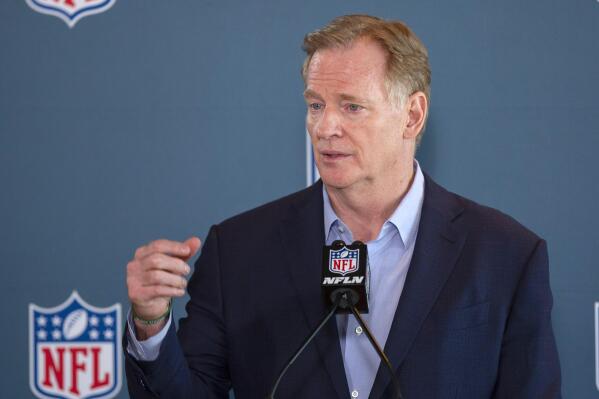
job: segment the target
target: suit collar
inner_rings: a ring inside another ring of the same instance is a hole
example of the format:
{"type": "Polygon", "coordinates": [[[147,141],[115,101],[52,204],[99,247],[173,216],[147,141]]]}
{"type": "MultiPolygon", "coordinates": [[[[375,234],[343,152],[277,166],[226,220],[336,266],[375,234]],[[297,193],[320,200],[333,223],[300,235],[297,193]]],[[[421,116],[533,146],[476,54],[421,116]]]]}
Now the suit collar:
{"type": "MultiPolygon", "coordinates": [[[[414,251],[404,286],[385,347],[385,351],[396,370],[400,368],[420,329],[452,271],[465,242],[466,233],[455,227],[455,221],[464,210],[457,197],[436,184],[429,176],[425,174],[425,193],[418,233],[414,251]]],[[[372,399],[379,399],[387,388],[391,388],[389,371],[380,366],[370,395],[372,399]]]]}

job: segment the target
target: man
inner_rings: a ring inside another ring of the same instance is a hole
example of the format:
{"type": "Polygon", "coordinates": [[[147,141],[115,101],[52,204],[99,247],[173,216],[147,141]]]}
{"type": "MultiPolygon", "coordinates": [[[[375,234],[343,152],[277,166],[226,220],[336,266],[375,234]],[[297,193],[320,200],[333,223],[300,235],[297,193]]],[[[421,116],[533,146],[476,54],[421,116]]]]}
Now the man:
{"type": "MultiPolygon", "coordinates": [[[[307,108],[306,122],[322,181],[307,189],[212,226],[188,286],[185,279],[190,270],[186,262],[200,248],[196,237],[182,243],[160,239],[138,249],[127,269],[127,281],[132,310],[125,339],[127,376],[131,398],[225,398],[232,386],[237,399],[265,397],[282,366],[329,309],[319,291],[322,245],[337,239],[366,241],[369,249],[371,277],[369,314],[364,316],[396,369],[404,398],[560,398],[560,371],[550,318],[552,304],[545,242],[509,217],[444,190],[421,171],[413,156],[428,114],[430,75],[426,49],[405,25],[368,16],[344,16],[304,38],[307,55],[303,70],[307,108]],[[186,285],[191,297],[177,333],[169,313],[171,297],[182,296],[186,285]]],[[[353,317],[339,314],[322,332],[290,368],[279,388],[277,398],[390,398],[394,393],[390,378],[353,317]]]]}

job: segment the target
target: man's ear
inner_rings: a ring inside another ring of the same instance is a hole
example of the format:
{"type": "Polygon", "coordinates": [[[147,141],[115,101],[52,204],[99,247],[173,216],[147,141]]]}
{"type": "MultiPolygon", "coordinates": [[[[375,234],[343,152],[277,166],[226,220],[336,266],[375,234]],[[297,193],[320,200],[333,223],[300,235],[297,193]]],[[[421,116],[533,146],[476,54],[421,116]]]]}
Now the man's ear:
{"type": "Polygon", "coordinates": [[[406,104],[407,115],[406,125],[404,131],[404,138],[409,139],[415,139],[422,130],[428,111],[428,102],[424,93],[419,90],[408,97],[406,104]]]}

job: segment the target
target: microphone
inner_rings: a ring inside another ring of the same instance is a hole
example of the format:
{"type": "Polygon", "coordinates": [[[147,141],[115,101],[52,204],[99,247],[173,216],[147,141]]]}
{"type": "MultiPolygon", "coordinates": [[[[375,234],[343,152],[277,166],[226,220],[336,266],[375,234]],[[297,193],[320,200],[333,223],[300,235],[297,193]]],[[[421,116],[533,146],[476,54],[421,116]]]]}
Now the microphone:
{"type": "Polygon", "coordinates": [[[356,241],[350,245],[346,245],[342,240],[336,240],[329,246],[324,245],[323,252],[322,285],[322,290],[326,302],[330,301],[334,303],[337,297],[342,296],[339,305],[340,309],[340,313],[349,313],[354,305],[360,313],[368,313],[368,300],[369,288],[368,284],[369,274],[368,255],[367,246],[360,241],[356,241]],[[346,293],[345,297],[342,293],[346,293]]]}
{"type": "Polygon", "coordinates": [[[390,373],[397,399],[403,399],[400,389],[398,379],[388,358],[378,343],[359,313],[368,313],[369,277],[369,267],[367,246],[358,240],[349,245],[340,240],[336,240],[329,246],[325,245],[323,249],[322,290],[326,302],[332,302],[333,306],[293,355],[280,372],[267,398],[273,399],[279,384],[289,368],[335,313],[352,313],[362,327],[371,344],[390,373]]]}

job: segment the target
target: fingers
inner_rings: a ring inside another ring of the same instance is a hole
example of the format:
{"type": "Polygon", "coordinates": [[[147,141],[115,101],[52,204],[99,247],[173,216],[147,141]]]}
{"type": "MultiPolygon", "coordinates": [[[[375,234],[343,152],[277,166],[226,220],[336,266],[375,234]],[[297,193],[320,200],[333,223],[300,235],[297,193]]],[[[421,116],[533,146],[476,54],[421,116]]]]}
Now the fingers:
{"type": "Polygon", "coordinates": [[[180,297],[186,294],[184,289],[167,286],[161,285],[153,285],[151,286],[144,287],[140,290],[141,296],[145,297],[149,300],[156,298],[163,298],[180,297]]]}
{"type": "Polygon", "coordinates": [[[160,285],[183,290],[186,286],[187,282],[185,278],[190,271],[190,267],[181,259],[172,257],[162,254],[154,253],[141,260],[135,259],[128,263],[127,268],[127,284],[130,298],[134,300],[141,300],[148,299],[140,292],[143,287],[160,285]]]}
{"type": "Polygon", "coordinates": [[[174,256],[180,258],[185,258],[192,256],[191,253],[190,247],[184,243],[163,239],[153,241],[147,245],[141,247],[136,250],[135,255],[135,259],[141,259],[151,254],[155,253],[159,253],[167,255],[174,256]]]}
{"type": "Polygon", "coordinates": [[[161,270],[155,270],[150,270],[146,273],[144,275],[142,282],[142,286],[166,286],[183,290],[187,287],[187,280],[181,276],[161,270]]]}
{"type": "Polygon", "coordinates": [[[127,264],[127,285],[129,297],[136,309],[143,309],[143,315],[148,316],[161,315],[164,311],[164,300],[177,296],[184,296],[187,283],[186,277],[190,272],[190,266],[185,262],[197,253],[201,245],[201,241],[196,237],[191,237],[184,242],[180,242],[163,239],[154,241],[137,249],[133,260],[127,264]]]}
{"type": "Polygon", "coordinates": [[[180,297],[186,294],[184,289],[171,287],[160,285],[154,286],[145,287],[153,297],[180,297]]]}
{"type": "Polygon", "coordinates": [[[161,270],[183,276],[189,274],[190,268],[188,264],[184,261],[182,259],[170,256],[160,253],[153,253],[140,260],[134,260],[139,263],[143,271],[161,270]]]}
{"type": "Polygon", "coordinates": [[[183,243],[188,246],[190,250],[189,256],[183,260],[187,261],[191,258],[197,253],[201,246],[201,242],[199,238],[194,236],[189,238],[183,243]]]}
{"type": "MultiPolygon", "coordinates": [[[[163,285],[152,285],[148,286],[140,286],[135,289],[135,291],[129,291],[131,303],[136,307],[141,307],[145,309],[144,314],[149,315],[148,319],[152,319],[164,313],[164,302],[157,302],[157,300],[163,298],[167,300],[173,297],[180,297],[185,295],[185,290],[181,288],[177,288],[163,285]]],[[[143,312],[138,312],[136,313],[140,314],[143,312]]]]}
{"type": "Polygon", "coordinates": [[[133,304],[148,309],[146,314],[161,314],[163,306],[157,299],[184,295],[187,284],[186,276],[189,271],[189,266],[180,259],[161,254],[152,254],[142,260],[133,260],[127,264],[127,286],[129,299],[133,304]]]}

